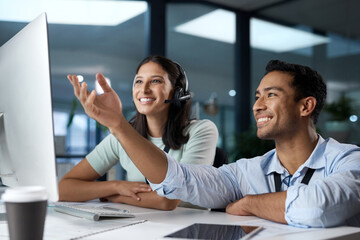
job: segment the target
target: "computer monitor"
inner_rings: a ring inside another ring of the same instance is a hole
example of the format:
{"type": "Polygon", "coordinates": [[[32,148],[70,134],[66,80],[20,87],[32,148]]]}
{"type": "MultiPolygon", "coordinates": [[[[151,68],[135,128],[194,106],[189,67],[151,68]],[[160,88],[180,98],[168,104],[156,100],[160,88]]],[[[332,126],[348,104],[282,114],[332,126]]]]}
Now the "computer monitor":
{"type": "Polygon", "coordinates": [[[20,31],[0,48],[0,146],[0,176],[3,184],[9,187],[31,185],[39,185],[47,188],[50,201],[58,201],[58,194],[56,172],[56,163],[54,145],[54,135],[52,105],[48,37],[46,13],[43,13],[20,31]]]}

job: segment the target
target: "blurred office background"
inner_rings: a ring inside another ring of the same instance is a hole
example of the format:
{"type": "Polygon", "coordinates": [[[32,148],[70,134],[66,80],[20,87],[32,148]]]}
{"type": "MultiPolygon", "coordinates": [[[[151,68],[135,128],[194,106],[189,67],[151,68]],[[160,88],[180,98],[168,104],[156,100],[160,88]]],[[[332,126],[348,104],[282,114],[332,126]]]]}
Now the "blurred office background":
{"type": "Polygon", "coordinates": [[[255,122],[252,116],[255,90],[264,73],[266,63],[272,59],[307,65],[319,71],[326,81],[328,88],[328,111],[322,111],[318,125],[318,132],[325,137],[333,137],[340,141],[356,144],[360,143],[359,107],[360,103],[360,39],[359,16],[360,1],[354,0],[211,0],[207,1],[171,0],[130,1],[82,0],[0,0],[0,44],[3,44],[43,11],[48,13],[52,86],[57,162],[63,167],[59,177],[87,154],[109,132],[86,116],[74,98],[72,87],[66,78],[67,73],[80,74],[94,88],[95,73],[101,72],[110,79],[112,86],[122,99],[125,114],[129,118],[133,116],[134,110],[131,92],[133,79],[137,65],[148,54],[164,55],[180,63],[186,71],[190,89],[193,93],[193,116],[202,119],[210,119],[217,125],[219,132],[219,146],[229,154],[230,160],[261,154],[273,144],[258,140],[255,135],[255,122]]]}

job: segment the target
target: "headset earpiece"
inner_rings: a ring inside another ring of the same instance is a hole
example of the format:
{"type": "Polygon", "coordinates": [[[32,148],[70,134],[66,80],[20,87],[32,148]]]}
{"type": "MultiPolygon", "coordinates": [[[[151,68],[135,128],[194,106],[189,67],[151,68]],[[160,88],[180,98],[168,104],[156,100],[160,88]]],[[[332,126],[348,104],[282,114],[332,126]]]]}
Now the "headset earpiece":
{"type": "Polygon", "coordinates": [[[173,103],[174,106],[178,108],[182,107],[181,106],[181,102],[189,100],[191,97],[190,93],[188,91],[188,80],[185,72],[182,67],[178,63],[174,62],[176,65],[180,73],[178,78],[176,81],[175,86],[175,90],[173,95],[173,99],[169,100],[165,100],[165,103],[173,103]],[[181,84],[181,79],[183,79],[184,83],[185,84],[181,84]],[[184,87],[180,87],[183,85],[184,85],[184,87]]]}
{"type": "Polygon", "coordinates": [[[180,99],[185,96],[184,92],[185,93],[183,88],[179,87],[177,87],[174,92],[173,99],[173,103],[175,107],[180,108],[181,106],[181,101],[180,99]]]}

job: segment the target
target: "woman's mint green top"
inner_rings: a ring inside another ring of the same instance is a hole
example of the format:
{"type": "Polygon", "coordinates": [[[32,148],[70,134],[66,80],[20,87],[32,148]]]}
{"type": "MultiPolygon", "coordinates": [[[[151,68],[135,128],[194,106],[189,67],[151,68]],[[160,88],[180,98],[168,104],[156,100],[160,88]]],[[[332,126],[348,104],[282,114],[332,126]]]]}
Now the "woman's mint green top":
{"type": "MultiPolygon", "coordinates": [[[[212,165],[214,160],[216,146],[218,139],[218,132],[214,123],[209,120],[193,120],[185,130],[185,134],[189,133],[189,139],[187,143],[183,145],[179,150],[169,150],[169,154],[179,162],[186,164],[193,164],[212,165]]],[[[127,181],[145,181],[145,178],[132,162],[119,142],[111,133],[105,138],[97,145],[94,150],[87,155],[86,158],[90,164],[99,175],[103,175],[112,167],[119,162],[123,168],[127,173],[127,181]]],[[[154,144],[162,150],[165,146],[161,138],[154,138],[149,136],[148,139],[154,144]]]]}

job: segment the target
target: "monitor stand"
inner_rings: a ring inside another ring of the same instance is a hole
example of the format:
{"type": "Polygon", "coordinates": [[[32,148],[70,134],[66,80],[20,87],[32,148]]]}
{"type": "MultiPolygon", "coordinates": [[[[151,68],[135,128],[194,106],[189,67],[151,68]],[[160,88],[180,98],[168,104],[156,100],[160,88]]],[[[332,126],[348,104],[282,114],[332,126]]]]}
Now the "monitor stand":
{"type": "MultiPolygon", "coordinates": [[[[6,144],[5,131],[5,126],[4,119],[5,114],[2,112],[0,112],[0,154],[2,151],[2,153],[5,157],[6,158],[11,158],[8,156],[10,156],[7,143],[6,144]]],[[[12,177],[14,176],[14,172],[12,171],[10,166],[5,166],[7,165],[1,167],[0,170],[0,196],[1,198],[1,194],[6,190],[2,188],[4,187],[3,182],[5,181],[2,181],[1,177],[12,177]]],[[[0,158],[0,162],[2,161],[0,158]]]]}
{"type": "MultiPolygon", "coordinates": [[[[0,205],[0,223],[3,222],[7,221],[6,220],[5,205],[3,202],[0,205]]],[[[0,199],[1,197],[1,196],[5,191],[7,188],[8,187],[3,186],[1,182],[1,177],[0,179],[0,199]]]]}
{"type": "Polygon", "coordinates": [[[6,222],[6,213],[0,213],[0,224],[2,222],[6,222]]]}

